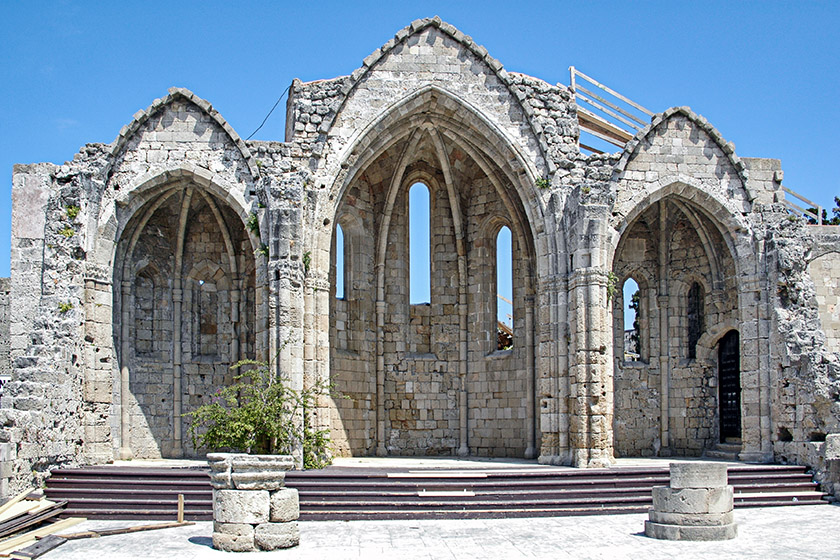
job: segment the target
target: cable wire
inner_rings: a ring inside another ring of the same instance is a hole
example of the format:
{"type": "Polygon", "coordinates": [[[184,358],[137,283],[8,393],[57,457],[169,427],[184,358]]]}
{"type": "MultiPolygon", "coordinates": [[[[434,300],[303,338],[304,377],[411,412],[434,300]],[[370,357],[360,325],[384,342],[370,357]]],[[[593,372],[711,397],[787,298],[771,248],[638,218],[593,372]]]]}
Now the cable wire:
{"type": "Polygon", "coordinates": [[[271,109],[256,130],[249,135],[246,139],[246,141],[251,139],[263,126],[276,108],[285,95],[290,91],[291,83],[284,91],[281,95],[277,100],[271,109]]]}

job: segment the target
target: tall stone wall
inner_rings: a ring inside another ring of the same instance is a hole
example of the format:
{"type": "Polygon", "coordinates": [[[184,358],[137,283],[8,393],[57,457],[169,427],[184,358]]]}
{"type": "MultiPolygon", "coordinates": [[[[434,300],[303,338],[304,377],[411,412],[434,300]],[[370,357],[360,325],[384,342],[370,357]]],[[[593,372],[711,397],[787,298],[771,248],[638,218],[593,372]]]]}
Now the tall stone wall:
{"type": "Polygon", "coordinates": [[[826,348],[833,352],[840,353],[840,253],[835,252],[826,254],[811,261],[809,265],[809,273],[815,285],[815,294],[819,306],[821,326],[826,338],[826,348]]]}
{"type": "Polygon", "coordinates": [[[10,312],[10,299],[11,283],[9,278],[0,278],[0,379],[4,383],[9,380],[11,375],[10,347],[10,325],[11,321],[10,312]]]}

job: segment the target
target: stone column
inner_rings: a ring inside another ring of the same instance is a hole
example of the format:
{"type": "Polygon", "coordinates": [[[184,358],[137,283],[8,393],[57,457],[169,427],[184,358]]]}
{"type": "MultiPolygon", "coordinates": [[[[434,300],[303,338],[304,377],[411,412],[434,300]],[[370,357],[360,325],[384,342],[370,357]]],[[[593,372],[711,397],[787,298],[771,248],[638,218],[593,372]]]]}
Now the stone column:
{"type": "Polygon", "coordinates": [[[670,487],[660,486],[653,488],[653,507],[649,513],[649,521],[645,521],[645,535],[654,538],[668,540],[706,541],[731,539],[737,536],[737,527],[733,520],[733,511],[734,499],[733,487],[728,485],[726,464],[720,463],[698,462],[687,463],[670,463],[670,487]]]}
{"type": "Polygon", "coordinates": [[[234,552],[243,552],[289,548],[299,545],[299,530],[297,522],[299,515],[298,490],[284,487],[285,471],[294,469],[294,457],[286,456],[213,453],[206,456],[211,468],[211,483],[213,487],[213,509],[214,529],[212,537],[214,548],[234,552]]]}

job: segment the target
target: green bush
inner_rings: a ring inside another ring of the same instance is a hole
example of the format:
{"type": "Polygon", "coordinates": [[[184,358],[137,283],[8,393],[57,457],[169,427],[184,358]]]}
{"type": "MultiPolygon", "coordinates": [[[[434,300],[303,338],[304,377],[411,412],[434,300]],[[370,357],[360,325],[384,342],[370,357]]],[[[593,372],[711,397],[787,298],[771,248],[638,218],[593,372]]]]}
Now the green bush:
{"type": "Polygon", "coordinates": [[[190,419],[189,431],[194,447],[212,450],[229,450],[257,454],[289,454],[302,443],[304,468],[320,468],[329,464],[329,431],[312,427],[312,412],[315,408],[316,396],[324,392],[325,387],[320,385],[301,391],[296,391],[288,387],[272,373],[269,364],[252,360],[243,360],[231,367],[236,371],[232,384],[217,390],[209,402],[184,415],[190,419]]]}

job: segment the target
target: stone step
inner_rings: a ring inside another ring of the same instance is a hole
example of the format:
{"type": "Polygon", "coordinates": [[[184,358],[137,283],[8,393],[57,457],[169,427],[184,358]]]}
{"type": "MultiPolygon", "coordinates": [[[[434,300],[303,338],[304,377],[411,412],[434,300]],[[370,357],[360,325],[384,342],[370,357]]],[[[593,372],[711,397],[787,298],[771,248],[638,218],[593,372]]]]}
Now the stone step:
{"type": "Polygon", "coordinates": [[[740,452],[740,447],[737,451],[729,451],[717,449],[707,450],[703,453],[704,457],[709,458],[731,461],[738,461],[738,455],[740,452]]]}
{"type": "MultiPolygon", "coordinates": [[[[301,519],[394,519],[483,518],[519,516],[574,515],[647,511],[651,504],[651,488],[669,484],[668,466],[644,468],[582,469],[531,469],[471,471],[411,471],[407,469],[357,468],[329,468],[317,471],[293,471],[286,473],[286,484],[300,491],[301,519]]],[[[186,519],[199,520],[212,518],[212,496],[208,473],[206,469],[144,469],[117,467],[57,469],[47,482],[47,497],[68,500],[68,514],[105,519],[175,519],[178,492],[185,495],[186,519]]],[[[752,507],[758,505],[797,505],[826,503],[804,467],[785,465],[739,465],[728,466],[728,481],[734,486],[736,507],[752,507]]]]}

